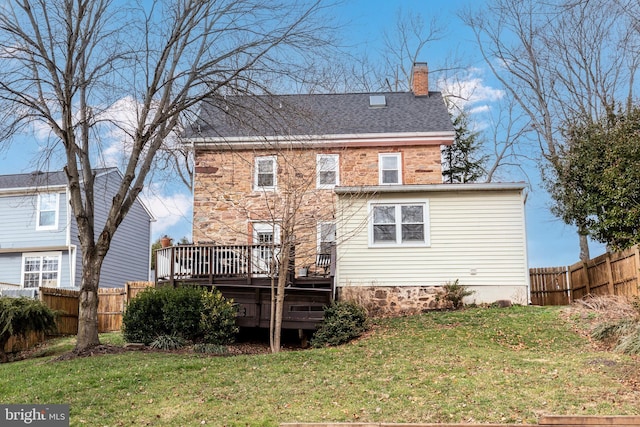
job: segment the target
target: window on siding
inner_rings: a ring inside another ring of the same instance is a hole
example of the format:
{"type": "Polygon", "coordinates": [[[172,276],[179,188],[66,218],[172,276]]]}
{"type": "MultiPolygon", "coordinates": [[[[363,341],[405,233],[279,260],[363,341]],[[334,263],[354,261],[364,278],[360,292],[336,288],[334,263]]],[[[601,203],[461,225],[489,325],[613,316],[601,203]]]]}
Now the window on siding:
{"type": "Polygon", "coordinates": [[[275,189],[277,182],[277,167],[276,156],[265,156],[261,157],[256,157],[255,162],[254,187],[255,189],[266,190],[275,189]]]}
{"type": "Polygon", "coordinates": [[[318,253],[323,254],[330,254],[332,245],[336,243],[336,227],[335,223],[328,222],[318,223],[318,253]]]}
{"type": "Polygon", "coordinates": [[[316,164],[317,176],[317,188],[322,189],[329,189],[339,185],[339,155],[335,154],[318,154],[316,158],[317,166],[316,164]]]}
{"type": "Polygon", "coordinates": [[[381,154],[379,156],[379,183],[382,185],[401,184],[401,178],[402,174],[401,167],[401,153],[381,154]]]}
{"type": "Polygon", "coordinates": [[[23,255],[22,282],[24,288],[36,288],[41,286],[48,287],[59,287],[61,253],[57,253],[32,253],[23,255]]]}
{"type": "Polygon", "coordinates": [[[55,193],[44,193],[38,195],[38,208],[36,229],[41,230],[53,230],[57,229],[58,217],[59,194],[55,193]]]}
{"type": "Polygon", "coordinates": [[[428,232],[428,206],[426,202],[418,203],[380,204],[371,204],[371,211],[370,242],[373,246],[380,245],[429,245],[428,232]]]}

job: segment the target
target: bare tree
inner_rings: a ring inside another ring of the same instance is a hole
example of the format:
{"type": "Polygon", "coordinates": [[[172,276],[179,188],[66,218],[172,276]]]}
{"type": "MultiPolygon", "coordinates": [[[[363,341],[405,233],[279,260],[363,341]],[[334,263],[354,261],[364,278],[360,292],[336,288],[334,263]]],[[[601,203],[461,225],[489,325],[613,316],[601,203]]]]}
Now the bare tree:
{"type": "Polygon", "coordinates": [[[230,91],[263,92],[270,82],[292,79],[309,65],[308,59],[317,58],[318,49],[327,47],[331,33],[319,17],[329,5],[318,0],[286,2],[257,0],[243,1],[235,0],[211,1],[190,0],[141,2],[129,7],[109,0],[17,0],[0,4],[0,99],[3,118],[0,135],[7,137],[37,125],[51,130],[51,150],[63,152],[70,193],[70,203],[78,226],[83,268],[80,298],[79,324],[76,350],[83,350],[99,344],[97,324],[98,289],[102,264],[115,232],[144,186],[156,155],[170,135],[177,130],[184,115],[206,97],[220,97],[230,91]],[[105,156],[106,132],[118,129],[124,154],[121,165],[124,177],[113,199],[106,223],[99,229],[94,218],[94,168],[105,156]],[[125,105],[126,120],[112,114],[115,105],[125,105]]]}
{"type": "MultiPolygon", "coordinates": [[[[622,99],[629,105],[633,98],[633,86],[638,68],[637,35],[627,13],[618,3],[604,0],[556,0],[549,2],[540,2],[533,0],[492,0],[477,12],[469,11],[462,14],[463,21],[474,31],[479,51],[492,72],[530,121],[531,131],[527,133],[537,141],[542,160],[543,179],[550,185],[567,185],[559,179],[566,146],[561,134],[562,126],[578,119],[593,120],[613,107],[616,101],[622,99]]],[[[589,253],[584,218],[572,218],[580,237],[580,259],[589,259],[589,253]]],[[[632,3],[625,0],[625,7],[632,3]]]]}

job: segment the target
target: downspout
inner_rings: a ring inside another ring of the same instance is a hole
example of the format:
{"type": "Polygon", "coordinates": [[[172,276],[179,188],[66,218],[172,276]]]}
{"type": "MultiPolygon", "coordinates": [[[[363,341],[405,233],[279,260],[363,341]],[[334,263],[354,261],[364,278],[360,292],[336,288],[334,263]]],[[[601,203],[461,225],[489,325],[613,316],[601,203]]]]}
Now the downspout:
{"type": "Polygon", "coordinates": [[[521,191],[522,203],[522,224],[524,244],[524,252],[526,289],[526,293],[527,305],[531,305],[531,289],[529,269],[528,258],[528,244],[526,226],[526,203],[528,195],[525,188],[521,191]]]}
{"type": "Polygon", "coordinates": [[[195,201],[195,189],[196,167],[195,169],[196,160],[195,141],[192,139],[190,142],[193,157],[194,167],[192,176],[191,189],[192,205],[191,203],[192,211],[192,217],[191,222],[192,226],[191,235],[191,241],[195,244],[194,240],[195,232],[194,228],[195,224],[194,217],[195,211],[194,213],[195,201]]]}
{"type": "Polygon", "coordinates": [[[67,213],[66,228],[66,241],[68,253],[69,273],[69,283],[72,288],[75,288],[75,251],[75,245],[72,245],[70,236],[71,230],[71,213],[70,196],[70,192],[68,186],[65,189],[67,206],[66,213],[67,213]]]}

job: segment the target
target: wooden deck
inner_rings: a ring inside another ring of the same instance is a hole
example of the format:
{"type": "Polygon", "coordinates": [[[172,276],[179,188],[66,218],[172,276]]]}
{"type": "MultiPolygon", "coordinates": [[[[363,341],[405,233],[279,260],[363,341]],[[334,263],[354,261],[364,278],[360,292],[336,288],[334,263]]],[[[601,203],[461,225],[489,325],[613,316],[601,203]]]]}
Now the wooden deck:
{"type": "MultiPolygon", "coordinates": [[[[209,245],[179,245],[156,250],[156,282],[158,286],[179,286],[189,284],[203,286],[215,286],[227,298],[233,299],[239,306],[237,322],[240,327],[251,327],[268,328],[270,320],[271,294],[272,282],[277,283],[280,268],[272,261],[280,249],[278,245],[235,245],[231,246],[209,245]]],[[[333,278],[330,273],[324,276],[295,277],[292,266],[288,271],[283,317],[283,329],[314,329],[322,320],[325,307],[332,302],[334,297],[333,278]]]]}

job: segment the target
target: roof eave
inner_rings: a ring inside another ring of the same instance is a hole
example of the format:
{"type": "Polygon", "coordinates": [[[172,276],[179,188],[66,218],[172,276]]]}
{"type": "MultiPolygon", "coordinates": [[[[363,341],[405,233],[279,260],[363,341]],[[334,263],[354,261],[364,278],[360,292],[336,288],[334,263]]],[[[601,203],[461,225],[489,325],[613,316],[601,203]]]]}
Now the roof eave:
{"type": "Polygon", "coordinates": [[[0,196],[5,195],[30,194],[37,192],[50,192],[58,190],[65,190],[67,187],[67,185],[59,184],[57,185],[37,185],[26,187],[22,187],[4,188],[0,189],[0,196]]]}
{"type": "Polygon", "coordinates": [[[285,145],[289,147],[297,147],[320,146],[324,147],[339,146],[383,146],[387,147],[394,146],[419,145],[445,145],[453,143],[455,136],[455,131],[440,131],[438,132],[413,132],[391,133],[343,134],[313,135],[262,136],[236,137],[195,137],[183,138],[184,144],[191,144],[200,149],[230,150],[235,149],[249,149],[262,148],[275,145],[285,145]]]}
{"type": "Polygon", "coordinates": [[[512,183],[477,183],[455,184],[427,184],[405,185],[388,185],[366,186],[351,186],[335,187],[334,192],[339,195],[354,194],[372,194],[395,193],[432,192],[449,192],[472,191],[522,191],[528,186],[524,183],[518,182],[512,183]]]}

